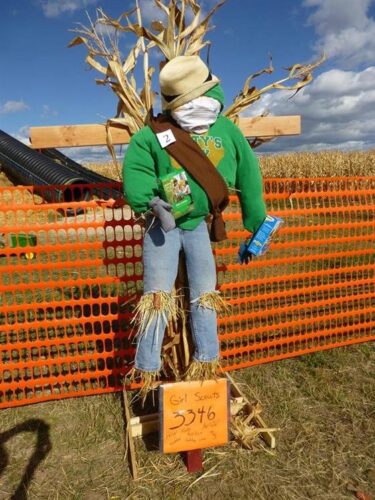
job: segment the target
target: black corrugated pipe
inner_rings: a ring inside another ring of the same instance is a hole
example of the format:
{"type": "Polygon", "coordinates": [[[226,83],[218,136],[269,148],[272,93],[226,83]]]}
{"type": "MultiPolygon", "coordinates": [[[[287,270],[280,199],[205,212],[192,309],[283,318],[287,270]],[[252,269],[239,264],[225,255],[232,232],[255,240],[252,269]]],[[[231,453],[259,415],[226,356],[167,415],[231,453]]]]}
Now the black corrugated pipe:
{"type": "Polygon", "coordinates": [[[122,196],[123,193],[121,185],[119,182],[88,169],[65,155],[59,150],[52,148],[46,148],[40,150],[42,154],[54,160],[68,168],[72,169],[90,183],[97,184],[113,184],[115,183],[119,185],[118,189],[114,187],[109,188],[101,187],[93,191],[101,197],[105,195],[109,197],[114,197],[115,195],[122,196]]]}
{"type": "Polygon", "coordinates": [[[89,199],[90,193],[88,189],[83,189],[78,187],[74,188],[73,185],[82,184],[89,182],[75,171],[58,164],[30,148],[21,142],[0,130],[0,160],[4,171],[11,179],[16,181],[21,184],[39,186],[59,185],[59,188],[51,189],[41,189],[37,192],[48,201],[59,202],[76,202],[89,199]]]}

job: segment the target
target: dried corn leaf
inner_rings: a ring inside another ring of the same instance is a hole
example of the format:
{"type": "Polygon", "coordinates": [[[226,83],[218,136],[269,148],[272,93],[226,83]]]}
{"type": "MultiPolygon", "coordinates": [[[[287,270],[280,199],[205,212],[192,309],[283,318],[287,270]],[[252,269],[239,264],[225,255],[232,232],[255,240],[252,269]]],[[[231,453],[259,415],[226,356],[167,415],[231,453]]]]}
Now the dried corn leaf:
{"type": "Polygon", "coordinates": [[[174,1],[172,0],[169,5],[169,10],[168,23],[164,39],[165,43],[168,48],[169,55],[168,60],[175,56],[175,18],[176,6],[174,1]]]}
{"type": "Polygon", "coordinates": [[[141,47],[142,41],[138,40],[136,44],[130,51],[122,66],[122,70],[124,74],[126,74],[135,69],[135,68],[141,47]]]}
{"type": "Polygon", "coordinates": [[[194,14],[198,11],[200,10],[200,6],[197,4],[196,0],[189,0],[188,3],[192,10],[193,10],[194,14]]]}
{"type": "Polygon", "coordinates": [[[155,0],[155,2],[156,6],[163,10],[166,15],[169,16],[169,7],[165,5],[159,0],[155,0]]]}
{"type": "Polygon", "coordinates": [[[105,67],[98,62],[90,55],[88,55],[85,60],[86,64],[87,63],[95,69],[100,72],[108,76],[112,76],[112,74],[110,73],[108,73],[108,68],[105,67]]]}
{"type": "MultiPolygon", "coordinates": [[[[263,95],[268,92],[275,89],[280,90],[295,91],[295,94],[312,81],[313,77],[312,72],[315,68],[322,64],[326,58],[324,54],[315,62],[307,65],[297,64],[293,66],[289,69],[289,73],[287,77],[272,83],[260,89],[254,87],[248,88],[250,81],[257,76],[266,72],[268,72],[268,69],[252,74],[245,83],[243,91],[235,98],[233,104],[224,111],[224,115],[233,120],[237,116],[255,102],[263,95]],[[291,80],[296,80],[298,81],[290,85],[285,83],[291,80]]],[[[271,73],[272,66],[270,66],[269,71],[271,73]]]]}
{"type": "Polygon", "coordinates": [[[187,26],[179,35],[180,39],[183,39],[190,35],[199,25],[200,15],[200,7],[196,4],[196,9],[194,13],[194,17],[193,20],[190,25],[187,26]]]}
{"type": "Polygon", "coordinates": [[[151,22],[151,28],[155,31],[161,33],[165,28],[164,24],[160,21],[159,20],[155,20],[151,22]]]}
{"type": "Polygon", "coordinates": [[[79,45],[83,44],[87,45],[88,43],[88,42],[87,38],[81,36],[77,36],[68,44],[68,48],[79,45]]]}
{"type": "Polygon", "coordinates": [[[185,28],[185,4],[183,1],[181,5],[181,11],[176,5],[175,23],[178,28],[178,32],[180,32],[184,30],[185,28]]]}
{"type": "Polygon", "coordinates": [[[70,42],[70,46],[84,44],[88,50],[87,61],[93,68],[107,77],[95,81],[101,85],[108,85],[118,96],[117,117],[127,118],[127,125],[133,133],[144,124],[154,102],[155,93],[152,89],[152,79],[155,69],[149,66],[148,51],[154,49],[160,50],[168,61],[177,55],[188,54],[198,54],[209,42],[202,40],[208,30],[208,21],[212,15],[225,1],[219,2],[200,22],[201,8],[195,0],[170,0],[168,6],[159,0],[155,0],[155,6],[162,10],[168,19],[166,24],[160,21],[154,21],[149,29],[142,25],[142,13],[137,1],[135,9],[125,12],[115,19],[110,17],[101,9],[97,9],[97,17],[95,23],[89,18],[90,23],[89,27],[82,26],[76,30],[80,35],[70,42]],[[121,65],[120,52],[117,44],[119,37],[115,36],[116,32],[125,32],[137,36],[137,41],[121,65]],[[139,59],[143,57],[143,85],[137,85],[134,74],[139,59]],[[103,25],[113,29],[114,35],[105,39],[101,28],[103,25]],[[192,11],[194,16],[190,25],[186,21],[186,11],[189,7],[192,11]],[[130,17],[135,13],[137,18],[134,23],[130,17]],[[142,90],[138,93],[140,86],[142,90]]]}
{"type": "MultiPolygon", "coordinates": [[[[249,93],[250,82],[255,78],[263,74],[271,74],[274,70],[273,66],[272,65],[272,59],[270,59],[270,63],[268,67],[250,75],[246,80],[241,94],[245,95],[249,93]]],[[[251,92],[253,92],[255,88],[255,87],[250,88],[251,92]]]]}
{"type": "Polygon", "coordinates": [[[144,27],[139,25],[140,24],[130,24],[129,26],[129,30],[134,32],[138,37],[144,37],[151,41],[153,41],[162,51],[167,50],[168,50],[168,47],[164,47],[164,45],[162,42],[162,33],[155,35],[150,31],[144,27]]]}
{"type": "Polygon", "coordinates": [[[102,8],[97,9],[98,16],[96,21],[97,23],[109,25],[119,31],[125,32],[128,31],[127,26],[122,24],[123,19],[127,19],[136,11],[136,7],[128,11],[123,13],[116,19],[110,17],[104,12],[102,8]]]}

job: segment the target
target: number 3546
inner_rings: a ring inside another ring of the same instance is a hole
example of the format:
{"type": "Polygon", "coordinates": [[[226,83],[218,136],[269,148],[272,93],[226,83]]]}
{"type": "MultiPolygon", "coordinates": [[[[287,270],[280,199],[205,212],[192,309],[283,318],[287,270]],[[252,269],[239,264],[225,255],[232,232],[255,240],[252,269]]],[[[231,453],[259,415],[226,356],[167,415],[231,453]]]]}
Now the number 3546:
{"type": "Polygon", "coordinates": [[[177,411],[173,412],[173,417],[176,423],[173,427],[169,427],[170,430],[174,430],[179,428],[183,426],[189,426],[195,423],[203,424],[205,420],[207,421],[211,421],[215,419],[216,415],[211,406],[207,409],[204,407],[198,408],[197,410],[189,409],[183,412],[181,411],[177,411]]]}

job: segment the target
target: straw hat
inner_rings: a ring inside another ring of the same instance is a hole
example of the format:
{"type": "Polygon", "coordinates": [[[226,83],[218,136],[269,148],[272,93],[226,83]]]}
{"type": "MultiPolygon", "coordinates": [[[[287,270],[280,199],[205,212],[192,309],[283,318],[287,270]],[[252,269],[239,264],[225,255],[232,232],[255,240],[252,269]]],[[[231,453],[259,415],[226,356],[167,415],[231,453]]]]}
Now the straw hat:
{"type": "Polygon", "coordinates": [[[178,56],[167,62],[160,72],[159,80],[162,97],[162,105],[164,110],[172,110],[204,94],[213,87],[219,83],[219,79],[215,76],[211,74],[208,68],[198,56],[178,56]]]}

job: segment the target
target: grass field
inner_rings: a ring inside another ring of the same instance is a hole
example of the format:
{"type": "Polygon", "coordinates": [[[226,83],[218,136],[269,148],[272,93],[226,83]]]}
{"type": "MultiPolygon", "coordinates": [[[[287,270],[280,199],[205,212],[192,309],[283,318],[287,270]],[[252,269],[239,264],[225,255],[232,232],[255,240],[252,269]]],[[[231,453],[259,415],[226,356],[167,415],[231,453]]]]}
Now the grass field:
{"type": "MultiPolygon", "coordinates": [[[[259,400],[263,408],[262,416],[269,426],[281,428],[276,434],[277,448],[273,451],[266,448],[250,451],[239,448],[233,444],[204,452],[205,470],[203,474],[188,475],[179,455],[161,455],[155,447],[155,440],[138,440],[136,444],[141,479],[132,482],[126,461],[121,400],[120,395],[107,395],[59,401],[0,411],[0,499],[60,499],[64,500],[135,499],[216,499],[298,500],[302,499],[329,500],[360,498],[364,500],[375,499],[375,343],[367,343],[272,363],[236,372],[234,377],[250,400],[259,400]]],[[[308,153],[261,157],[262,172],[267,176],[307,177],[312,176],[352,176],[375,175],[375,155],[372,151],[353,153],[308,153]]],[[[109,165],[90,166],[103,174],[115,178],[114,169],[109,165]]],[[[0,186],[12,184],[0,173],[0,186]]]]}
{"type": "Polygon", "coordinates": [[[292,500],[312,499],[337,500],[355,498],[355,491],[375,496],[375,344],[363,344],[256,367],[237,372],[235,377],[248,397],[260,401],[263,408],[262,415],[268,425],[281,428],[276,434],[277,448],[271,452],[268,448],[250,451],[231,445],[204,451],[204,474],[188,474],[179,455],[161,455],[152,440],[135,442],[140,470],[140,479],[132,482],[124,456],[125,452],[121,400],[119,395],[107,395],[60,401],[1,411],[0,436],[1,455],[0,466],[0,499],[8,499],[17,491],[15,498],[23,498],[23,488],[27,487],[29,499],[97,500],[102,499],[205,499],[215,497],[219,499],[292,500]]]}

